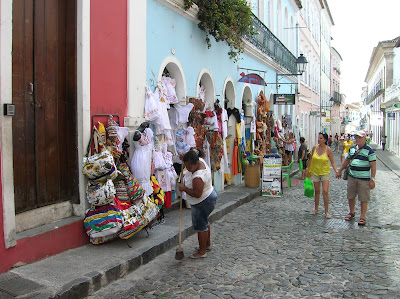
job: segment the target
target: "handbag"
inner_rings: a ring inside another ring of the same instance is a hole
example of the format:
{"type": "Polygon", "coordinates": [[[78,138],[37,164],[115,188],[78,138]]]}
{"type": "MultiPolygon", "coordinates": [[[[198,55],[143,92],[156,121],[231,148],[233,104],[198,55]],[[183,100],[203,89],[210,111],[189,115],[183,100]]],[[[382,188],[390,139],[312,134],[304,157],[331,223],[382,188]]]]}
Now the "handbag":
{"type": "Polygon", "coordinates": [[[126,187],[127,194],[131,202],[133,202],[143,197],[145,193],[144,189],[143,188],[139,182],[134,178],[130,169],[128,165],[124,162],[125,163],[119,163],[117,167],[118,169],[121,173],[124,178],[124,180],[126,187]]]}
{"type": "Polygon", "coordinates": [[[345,172],[343,174],[343,180],[348,180],[349,173],[350,167],[350,165],[353,160],[359,153],[361,149],[359,149],[352,158],[347,166],[346,165],[345,172]]]}
{"type": "Polygon", "coordinates": [[[117,206],[121,209],[121,213],[123,218],[123,226],[122,230],[118,234],[118,236],[123,239],[127,239],[131,237],[137,233],[143,228],[147,225],[146,219],[142,215],[138,207],[134,205],[129,202],[123,202],[116,199],[115,201],[117,206]]]}
{"type": "Polygon", "coordinates": [[[111,180],[107,180],[106,183],[97,183],[90,181],[88,183],[86,191],[86,197],[88,202],[93,206],[100,206],[109,204],[114,198],[116,194],[116,191],[113,183],[111,180]]]}
{"type": "Polygon", "coordinates": [[[99,238],[109,236],[118,233],[121,229],[123,224],[123,220],[122,216],[121,211],[117,206],[113,205],[104,205],[106,206],[94,207],[90,208],[86,213],[84,220],[84,227],[87,234],[91,239],[99,238]]]}
{"type": "Polygon", "coordinates": [[[343,174],[343,180],[348,180],[349,171],[350,165],[347,165],[343,174]]]}
{"type": "Polygon", "coordinates": [[[156,218],[158,214],[159,210],[158,206],[151,201],[147,196],[144,196],[136,205],[143,217],[146,221],[146,225],[156,218]]]}
{"type": "Polygon", "coordinates": [[[118,174],[112,154],[105,148],[99,153],[89,156],[91,146],[94,136],[99,134],[96,128],[94,127],[87,149],[86,155],[83,159],[83,163],[82,172],[86,177],[94,182],[99,183],[105,183],[109,179],[113,180],[117,178],[118,174]]]}
{"type": "Polygon", "coordinates": [[[309,178],[307,178],[309,177],[305,178],[304,183],[304,195],[310,198],[313,198],[314,196],[314,190],[313,185],[309,178]]]}
{"type": "MultiPolygon", "coordinates": [[[[151,184],[153,191],[152,198],[153,196],[153,201],[156,205],[161,206],[163,206],[165,202],[165,194],[159,183],[154,175],[151,175],[151,184]]],[[[172,206],[167,206],[165,207],[169,208],[172,206]]]]}

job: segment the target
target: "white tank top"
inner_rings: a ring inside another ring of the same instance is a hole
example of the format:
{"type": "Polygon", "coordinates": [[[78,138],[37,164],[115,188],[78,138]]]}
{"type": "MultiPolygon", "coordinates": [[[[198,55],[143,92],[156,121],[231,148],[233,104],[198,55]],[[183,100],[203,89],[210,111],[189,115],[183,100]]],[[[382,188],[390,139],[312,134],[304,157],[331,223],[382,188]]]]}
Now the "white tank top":
{"type": "Polygon", "coordinates": [[[200,178],[204,182],[204,186],[202,195],[198,198],[190,196],[189,194],[186,194],[186,199],[190,205],[194,205],[199,203],[205,199],[211,194],[213,190],[212,181],[212,176],[211,171],[206,162],[201,158],[199,160],[205,165],[206,169],[202,169],[197,171],[193,173],[189,172],[185,175],[185,186],[190,189],[192,189],[193,188],[192,183],[193,179],[196,178],[200,178]]]}

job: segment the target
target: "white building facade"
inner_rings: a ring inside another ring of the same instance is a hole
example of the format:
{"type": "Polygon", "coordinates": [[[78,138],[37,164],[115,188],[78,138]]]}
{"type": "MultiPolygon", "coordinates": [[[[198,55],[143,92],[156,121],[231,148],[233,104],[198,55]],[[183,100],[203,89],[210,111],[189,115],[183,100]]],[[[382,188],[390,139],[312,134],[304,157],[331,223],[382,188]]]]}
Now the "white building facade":
{"type": "Polygon", "coordinates": [[[369,123],[370,127],[368,131],[372,131],[373,141],[379,144],[383,135],[388,135],[385,127],[386,109],[387,107],[385,97],[385,89],[393,84],[394,51],[393,50],[399,38],[395,38],[394,40],[382,41],[373,49],[367,73],[365,79],[367,86],[366,98],[364,100],[365,105],[369,106],[369,123]]]}
{"type": "Polygon", "coordinates": [[[393,59],[393,84],[389,86],[385,89],[385,104],[386,110],[385,124],[387,139],[387,143],[386,148],[394,153],[398,156],[400,156],[400,90],[400,40],[399,38],[393,49],[394,58],[393,59]]]}

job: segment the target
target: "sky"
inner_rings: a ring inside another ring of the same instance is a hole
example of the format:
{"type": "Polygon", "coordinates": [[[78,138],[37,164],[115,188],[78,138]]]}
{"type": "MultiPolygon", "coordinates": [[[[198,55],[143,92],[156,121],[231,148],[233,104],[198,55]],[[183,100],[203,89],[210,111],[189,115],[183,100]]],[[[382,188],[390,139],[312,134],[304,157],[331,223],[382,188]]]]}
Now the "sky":
{"type": "Polygon", "coordinates": [[[361,101],[362,87],[366,85],[364,81],[368,70],[369,64],[373,49],[380,41],[391,40],[400,35],[399,17],[400,5],[400,0],[328,0],[328,4],[333,18],[334,24],[331,33],[333,39],[331,44],[339,53],[343,60],[341,63],[341,92],[346,95],[346,102],[348,103],[361,101]]]}

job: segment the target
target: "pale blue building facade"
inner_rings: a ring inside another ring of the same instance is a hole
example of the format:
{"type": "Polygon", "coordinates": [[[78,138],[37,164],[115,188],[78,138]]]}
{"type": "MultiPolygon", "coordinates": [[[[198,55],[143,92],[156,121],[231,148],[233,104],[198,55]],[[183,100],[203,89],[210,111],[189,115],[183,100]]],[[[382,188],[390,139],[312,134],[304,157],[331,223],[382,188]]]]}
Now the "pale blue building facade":
{"type": "MultiPolygon", "coordinates": [[[[254,23],[259,33],[255,38],[246,40],[245,51],[241,55],[240,60],[236,63],[228,57],[229,47],[225,42],[215,42],[214,38],[210,36],[212,47],[208,48],[205,41],[206,33],[197,27],[196,8],[192,8],[187,11],[183,11],[183,1],[161,0],[146,0],[146,33],[145,37],[146,59],[146,85],[154,90],[165,71],[176,80],[176,92],[181,104],[185,104],[187,97],[194,97],[198,95],[200,85],[205,86],[206,90],[206,102],[211,106],[217,99],[222,103],[227,100],[226,107],[242,109],[242,102],[256,101],[259,93],[263,91],[270,102],[270,108],[278,119],[286,113],[295,119],[295,105],[273,105],[273,95],[277,93],[296,93],[297,76],[277,76],[277,74],[284,74],[297,73],[295,61],[297,48],[296,32],[297,14],[302,5],[297,1],[283,1],[279,0],[265,1],[248,1],[255,16],[254,23]],[[268,86],[264,86],[238,82],[241,77],[240,73],[257,73],[264,79],[268,86]],[[280,40],[271,32],[274,32],[284,40],[280,40]],[[273,30],[268,29],[269,24],[273,25],[273,30]],[[280,85],[277,92],[277,78],[280,85]]],[[[223,174],[216,173],[214,179],[217,191],[223,190],[223,174]]],[[[236,176],[233,180],[234,185],[241,183],[241,176],[236,176]]],[[[232,134],[235,129],[231,125],[232,134]]]]}

